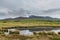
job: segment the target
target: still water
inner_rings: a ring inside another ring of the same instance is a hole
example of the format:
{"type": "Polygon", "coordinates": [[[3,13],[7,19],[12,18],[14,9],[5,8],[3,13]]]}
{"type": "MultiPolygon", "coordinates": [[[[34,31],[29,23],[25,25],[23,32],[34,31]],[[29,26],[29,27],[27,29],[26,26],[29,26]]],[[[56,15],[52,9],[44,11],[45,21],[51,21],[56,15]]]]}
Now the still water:
{"type": "Polygon", "coordinates": [[[34,28],[16,28],[19,30],[25,30],[36,31],[44,31],[42,30],[49,31],[54,31],[58,32],[59,31],[60,33],[60,27],[36,27],[34,28]]]}

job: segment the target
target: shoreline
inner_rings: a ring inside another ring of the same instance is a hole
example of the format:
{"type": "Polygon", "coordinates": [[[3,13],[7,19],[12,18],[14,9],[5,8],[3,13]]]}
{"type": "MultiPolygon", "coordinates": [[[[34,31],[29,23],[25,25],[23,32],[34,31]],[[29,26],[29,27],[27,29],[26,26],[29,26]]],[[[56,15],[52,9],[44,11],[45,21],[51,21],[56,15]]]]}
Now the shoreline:
{"type": "Polygon", "coordinates": [[[12,29],[23,30],[27,30],[34,31],[38,31],[47,30],[45,31],[51,30],[55,30],[60,29],[60,27],[13,27],[9,28],[3,28],[2,30],[12,29]]]}

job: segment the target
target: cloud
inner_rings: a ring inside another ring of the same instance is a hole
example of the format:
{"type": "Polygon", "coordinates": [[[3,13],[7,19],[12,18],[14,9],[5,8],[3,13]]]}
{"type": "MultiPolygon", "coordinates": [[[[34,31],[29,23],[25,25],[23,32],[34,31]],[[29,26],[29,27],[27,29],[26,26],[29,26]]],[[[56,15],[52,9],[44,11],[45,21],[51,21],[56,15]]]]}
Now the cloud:
{"type": "Polygon", "coordinates": [[[2,14],[2,16],[6,17],[6,16],[3,16],[5,15],[7,15],[7,17],[15,17],[19,16],[23,16],[36,15],[45,16],[49,16],[53,17],[60,18],[59,14],[60,16],[60,0],[0,0],[0,8],[1,6],[0,11],[0,17],[2,14]],[[21,12],[21,7],[23,10],[21,12]],[[14,12],[14,10],[15,10],[15,11],[14,12]]]}
{"type": "MultiPolygon", "coordinates": [[[[7,8],[1,7],[0,8],[0,18],[8,18],[9,16],[9,12],[13,12],[13,11],[7,8]]],[[[10,16],[11,16],[11,15],[10,14],[10,16]]]]}
{"type": "Polygon", "coordinates": [[[0,13],[4,13],[8,14],[9,9],[7,8],[0,8],[0,13]]]}
{"type": "Polygon", "coordinates": [[[2,4],[9,7],[10,6],[17,8],[21,8],[21,7],[25,9],[31,9],[35,8],[42,9],[47,9],[56,8],[60,8],[60,0],[2,0],[2,4]]]}

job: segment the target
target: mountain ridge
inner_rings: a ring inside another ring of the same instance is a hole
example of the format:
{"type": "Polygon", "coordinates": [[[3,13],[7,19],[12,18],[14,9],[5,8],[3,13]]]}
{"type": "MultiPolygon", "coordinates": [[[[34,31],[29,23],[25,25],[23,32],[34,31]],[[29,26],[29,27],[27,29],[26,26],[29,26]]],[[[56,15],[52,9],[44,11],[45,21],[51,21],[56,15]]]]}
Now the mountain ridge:
{"type": "Polygon", "coordinates": [[[60,20],[59,18],[54,18],[47,16],[38,16],[32,15],[28,17],[21,17],[11,18],[7,18],[3,20],[16,20],[27,19],[36,19],[34,18],[38,19],[47,20],[56,20],[54,21],[60,20]]]}

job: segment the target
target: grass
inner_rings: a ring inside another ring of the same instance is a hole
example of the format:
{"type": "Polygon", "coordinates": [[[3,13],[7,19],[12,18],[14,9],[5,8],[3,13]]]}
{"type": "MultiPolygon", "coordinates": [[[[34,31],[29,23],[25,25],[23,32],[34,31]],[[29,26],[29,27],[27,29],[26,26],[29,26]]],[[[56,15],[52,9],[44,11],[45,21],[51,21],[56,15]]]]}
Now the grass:
{"type": "MultiPolygon", "coordinates": [[[[33,27],[37,26],[35,27],[40,26],[38,27],[44,26],[49,27],[47,26],[55,27],[60,26],[60,21],[56,21],[48,20],[36,19],[24,19],[22,20],[0,20],[0,28],[3,28],[8,27],[6,28],[11,27],[33,27]]],[[[17,35],[20,33],[14,34],[14,31],[13,33],[12,31],[13,34],[11,34],[7,36],[6,37],[3,33],[5,32],[0,31],[0,40],[60,40],[60,35],[57,35],[53,33],[48,32],[50,33],[37,33],[39,34],[34,33],[34,35],[29,37],[20,35],[17,35]]]]}
{"type": "Polygon", "coordinates": [[[5,21],[1,20],[0,21],[0,28],[5,27],[19,27],[20,26],[27,27],[31,26],[30,27],[34,26],[32,27],[37,26],[60,26],[60,21],[56,21],[48,20],[36,19],[24,19],[20,20],[3,20],[5,21]]]}
{"type": "Polygon", "coordinates": [[[33,36],[23,36],[23,35],[18,35],[18,34],[10,34],[10,35],[7,35],[6,36],[3,34],[0,35],[0,40],[60,40],[60,35],[59,34],[58,35],[54,33],[53,34],[50,33],[50,34],[47,33],[41,33],[41,34],[37,33],[37,35],[33,35],[33,36]],[[50,35],[50,34],[52,34],[50,35]]]}

